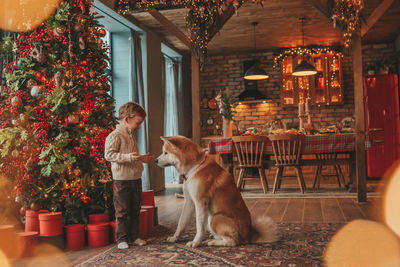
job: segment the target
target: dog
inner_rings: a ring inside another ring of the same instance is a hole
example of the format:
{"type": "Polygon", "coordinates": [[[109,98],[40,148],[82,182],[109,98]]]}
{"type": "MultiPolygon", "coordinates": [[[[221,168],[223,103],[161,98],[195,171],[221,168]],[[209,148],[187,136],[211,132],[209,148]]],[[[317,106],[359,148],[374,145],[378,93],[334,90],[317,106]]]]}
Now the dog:
{"type": "Polygon", "coordinates": [[[257,218],[253,221],[249,211],[237,187],[231,174],[220,166],[214,159],[206,156],[205,150],[184,136],[174,136],[170,137],[160,137],[164,143],[162,153],[154,162],[161,167],[174,166],[179,174],[187,178],[183,184],[184,202],[182,212],[174,235],[167,238],[167,242],[176,242],[192,217],[194,210],[196,221],[196,233],[194,239],[185,245],[191,247],[196,247],[200,245],[217,246],[235,246],[240,244],[273,242],[277,240],[276,226],[272,219],[268,217],[257,218]],[[203,242],[207,227],[214,239],[210,239],[203,242]]]}

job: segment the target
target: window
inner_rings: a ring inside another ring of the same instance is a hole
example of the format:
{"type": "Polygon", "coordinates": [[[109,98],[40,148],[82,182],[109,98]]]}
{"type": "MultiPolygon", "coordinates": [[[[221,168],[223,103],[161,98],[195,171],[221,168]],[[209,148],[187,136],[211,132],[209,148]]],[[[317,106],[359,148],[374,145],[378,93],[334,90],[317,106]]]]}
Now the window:
{"type": "Polygon", "coordinates": [[[282,60],[282,105],[296,105],[299,103],[305,103],[307,98],[311,98],[312,103],[316,105],[324,105],[339,104],[343,103],[342,90],[342,75],[341,58],[339,54],[331,52],[312,55],[308,61],[313,64],[317,70],[317,74],[312,76],[304,76],[296,77],[292,75],[293,69],[301,62],[302,58],[301,56],[288,56],[282,60]]]}

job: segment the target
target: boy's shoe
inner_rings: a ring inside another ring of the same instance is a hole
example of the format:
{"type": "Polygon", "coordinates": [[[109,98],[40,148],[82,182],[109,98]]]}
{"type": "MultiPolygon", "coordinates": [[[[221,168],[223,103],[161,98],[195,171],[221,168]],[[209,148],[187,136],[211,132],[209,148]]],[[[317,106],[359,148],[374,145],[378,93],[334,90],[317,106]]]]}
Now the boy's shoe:
{"type": "Polygon", "coordinates": [[[129,247],[128,243],[124,241],[122,242],[121,242],[117,245],[118,249],[128,249],[129,247]]]}
{"type": "Polygon", "coordinates": [[[147,244],[146,241],[143,240],[139,238],[137,238],[133,243],[133,244],[138,246],[142,246],[147,244]]]}

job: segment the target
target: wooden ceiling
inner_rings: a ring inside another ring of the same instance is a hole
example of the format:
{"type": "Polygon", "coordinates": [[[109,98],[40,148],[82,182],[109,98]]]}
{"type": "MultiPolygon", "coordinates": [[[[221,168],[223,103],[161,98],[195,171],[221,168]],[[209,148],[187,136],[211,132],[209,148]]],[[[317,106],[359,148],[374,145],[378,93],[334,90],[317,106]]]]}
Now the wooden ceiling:
{"type": "MultiPolygon", "coordinates": [[[[254,39],[252,22],[258,22],[256,29],[256,51],[269,51],[284,47],[293,47],[302,45],[301,23],[299,18],[304,17],[305,45],[343,45],[343,40],[339,28],[334,28],[330,20],[323,12],[327,0],[265,0],[263,7],[254,3],[247,3],[238,9],[238,12],[231,17],[209,43],[208,54],[219,54],[246,51],[254,51],[254,39]]],[[[364,44],[392,42],[400,35],[400,0],[364,0],[365,6],[362,12],[364,34],[362,40],[364,44]]],[[[185,16],[188,9],[175,9],[158,11],[158,21],[150,12],[131,12],[126,17],[141,26],[151,30],[171,45],[181,51],[189,51],[188,46],[182,41],[187,35],[185,16]]],[[[110,3],[114,0],[104,0],[110,3]]]]}

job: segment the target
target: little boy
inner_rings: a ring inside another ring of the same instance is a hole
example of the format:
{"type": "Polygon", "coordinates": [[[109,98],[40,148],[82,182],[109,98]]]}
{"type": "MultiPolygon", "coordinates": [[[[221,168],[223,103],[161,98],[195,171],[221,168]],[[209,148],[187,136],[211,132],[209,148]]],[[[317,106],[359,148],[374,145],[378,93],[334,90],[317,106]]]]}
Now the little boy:
{"type": "Polygon", "coordinates": [[[129,248],[129,244],[144,245],[147,243],[138,237],[139,229],[139,219],[141,204],[142,183],[141,178],[143,167],[142,162],[149,163],[154,162],[154,156],[148,154],[139,156],[138,147],[133,135],[135,131],[139,129],[146,116],[145,110],[138,104],[134,102],[128,102],[120,107],[119,112],[119,116],[120,124],[117,125],[115,130],[108,135],[105,142],[105,159],[111,163],[111,168],[113,179],[113,200],[115,209],[116,225],[116,237],[118,249],[125,249],[129,248]]]}

